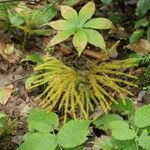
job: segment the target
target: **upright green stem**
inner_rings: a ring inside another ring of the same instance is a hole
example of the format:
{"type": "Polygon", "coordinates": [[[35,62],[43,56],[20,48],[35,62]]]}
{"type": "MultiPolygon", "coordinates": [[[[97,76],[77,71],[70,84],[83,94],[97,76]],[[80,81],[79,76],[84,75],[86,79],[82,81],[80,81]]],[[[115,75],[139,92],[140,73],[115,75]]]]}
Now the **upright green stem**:
{"type": "Polygon", "coordinates": [[[24,32],[23,42],[21,47],[22,51],[26,48],[25,47],[27,36],[27,32],[24,32]]]}

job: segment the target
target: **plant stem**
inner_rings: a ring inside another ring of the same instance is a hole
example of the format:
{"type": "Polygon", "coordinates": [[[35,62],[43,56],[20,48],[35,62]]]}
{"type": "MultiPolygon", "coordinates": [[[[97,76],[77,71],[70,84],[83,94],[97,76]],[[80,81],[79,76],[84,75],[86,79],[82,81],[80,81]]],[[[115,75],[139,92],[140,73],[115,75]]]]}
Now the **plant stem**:
{"type": "Polygon", "coordinates": [[[27,36],[27,32],[24,32],[24,36],[22,46],[21,47],[22,51],[24,51],[26,42],[27,36]]]}

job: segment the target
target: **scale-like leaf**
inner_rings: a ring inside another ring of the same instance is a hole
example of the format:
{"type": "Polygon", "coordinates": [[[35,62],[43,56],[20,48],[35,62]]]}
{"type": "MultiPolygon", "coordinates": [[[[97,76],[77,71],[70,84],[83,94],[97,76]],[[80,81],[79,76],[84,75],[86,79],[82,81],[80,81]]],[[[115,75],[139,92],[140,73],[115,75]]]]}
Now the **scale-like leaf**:
{"type": "Polygon", "coordinates": [[[97,18],[89,20],[85,25],[84,23],[84,27],[88,28],[101,29],[109,29],[114,28],[114,27],[111,21],[105,18],[97,18]]]}
{"type": "Polygon", "coordinates": [[[63,30],[67,30],[70,29],[75,28],[75,25],[74,25],[70,22],[66,20],[62,19],[63,20],[54,21],[47,24],[48,25],[52,27],[52,28],[56,30],[61,30],[59,31],[63,30]]]}
{"type": "Polygon", "coordinates": [[[79,20],[81,24],[83,24],[92,17],[95,11],[95,6],[94,1],[93,3],[92,1],[88,3],[84,6],[82,8],[79,13],[79,20]]]}
{"type": "Polygon", "coordinates": [[[72,8],[68,6],[64,5],[65,6],[61,6],[61,15],[67,20],[75,24],[77,24],[78,20],[78,16],[76,11],[72,8]]]}
{"type": "Polygon", "coordinates": [[[102,35],[98,32],[92,29],[84,29],[85,32],[87,36],[87,39],[89,43],[102,49],[105,50],[106,48],[105,42],[102,35]]]}
{"type": "Polygon", "coordinates": [[[145,106],[138,108],[138,109],[135,113],[134,121],[136,126],[140,128],[142,128],[150,126],[150,105],[145,105],[145,106]]]}
{"type": "Polygon", "coordinates": [[[36,130],[42,133],[48,133],[52,131],[57,128],[58,124],[58,116],[54,113],[50,112],[52,113],[49,113],[44,110],[35,109],[31,111],[28,119],[28,123],[29,123],[28,127],[30,131],[35,130],[36,130]]]}
{"type": "Polygon", "coordinates": [[[50,47],[59,43],[65,40],[71,36],[74,32],[74,30],[64,30],[66,31],[59,32],[52,38],[50,42],[49,42],[47,47],[50,47]]]}
{"type": "Polygon", "coordinates": [[[78,51],[78,55],[80,56],[82,52],[85,48],[87,44],[87,37],[84,31],[82,30],[78,30],[76,34],[74,35],[73,40],[73,44],[77,50],[78,51]]]}
{"type": "Polygon", "coordinates": [[[25,139],[24,143],[18,148],[16,149],[19,150],[55,150],[55,149],[57,145],[57,141],[55,135],[49,134],[45,134],[35,133],[33,134],[28,134],[27,136],[25,135],[26,136],[25,139]]]}
{"type": "Polygon", "coordinates": [[[135,131],[129,128],[129,126],[127,122],[123,121],[114,121],[110,123],[109,126],[112,132],[112,136],[116,139],[121,140],[130,140],[134,138],[135,138],[135,131]]]}
{"type": "Polygon", "coordinates": [[[89,132],[89,129],[88,129],[90,121],[84,120],[72,120],[70,121],[64,125],[62,129],[61,129],[57,135],[58,142],[62,147],[66,148],[70,148],[75,147],[82,144],[83,143],[87,140],[87,139],[86,135],[87,136],[89,132]]]}

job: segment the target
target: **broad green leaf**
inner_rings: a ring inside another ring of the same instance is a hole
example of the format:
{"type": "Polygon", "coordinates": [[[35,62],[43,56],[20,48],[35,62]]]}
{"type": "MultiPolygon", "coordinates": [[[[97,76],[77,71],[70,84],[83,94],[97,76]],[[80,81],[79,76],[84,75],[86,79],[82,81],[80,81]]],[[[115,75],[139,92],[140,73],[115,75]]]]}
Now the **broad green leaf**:
{"type": "Polygon", "coordinates": [[[138,139],[139,143],[140,147],[141,146],[146,150],[150,150],[150,135],[146,135],[148,136],[142,136],[138,139]]]}
{"type": "Polygon", "coordinates": [[[103,18],[94,18],[96,19],[92,19],[88,21],[88,22],[84,24],[84,27],[87,28],[102,29],[109,29],[114,28],[113,24],[112,23],[109,19],[103,18]]]}
{"type": "Polygon", "coordinates": [[[73,40],[73,44],[76,49],[77,49],[79,57],[81,54],[85,48],[87,44],[87,37],[84,31],[82,30],[78,30],[76,34],[74,35],[73,40]]]}
{"type": "Polygon", "coordinates": [[[72,148],[82,144],[83,143],[87,140],[87,139],[86,135],[87,136],[89,132],[88,126],[89,128],[90,121],[84,120],[72,120],[70,121],[64,125],[57,135],[58,143],[60,145],[65,148],[72,148]]]}
{"type": "Polygon", "coordinates": [[[112,133],[112,135],[115,139],[120,140],[130,140],[136,137],[134,136],[136,135],[134,130],[130,129],[128,123],[124,121],[112,121],[114,122],[110,122],[109,127],[111,129],[112,133]]]}
{"type": "Polygon", "coordinates": [[[150,43],[150,27],[149,25],[147,32],[147,38],[150,43]]]}
{"type": "Polygon", "coordinates": [[[135,26],[133,27],[137,28],[142,27],[140,26],[145,27],[149,25],[149,22],[145,16],[144,18],[140,19],[135,22],[135,26]]]}
{"type": "Polygon", "coordinates": [[[130,43],[136,42],[140,40],[143,36],[143,32],[144,34],[143,30],[139,30],[137,31],[136,31],[131,35],[129,39],[130,43]]]}
{"type": "Polygon", "coordinates": [[[38,64],[42,64],[43,62],[42,58],[40,57],[41,56],[35,53],[34,53],[30,55],[28,55],[21,61],[28,61],[33,62],[38,64]]]}
{"type": "Polygon", "coordinates": [[[82,146],[77,146],[79,147],[70,148],[66,148],[63,150],[84,150],[84,147],[82,146]]]}
{"type": "Polygon", "coordinates": [[[92,1],[90,2],[89,2],[85,5],[83,6],[79,13],[79,20],[81,25],[82,25],[88,20],[92,17],[95,11],[95,5],[93,1],[92,1]]]}
{"type": "Polygon", "coordinates": [[[113,0],[101,0],[102,3],[106,5],[110,4],[112,1],[113,0]]]}
{"type": "Polygon", "coordinates": [[[63,31],[61,30],[66,30],[70,29],[75,28],[75,25],[70,22],[66,20],[62,19],[63,20],[54,21],[47,24],[48,25],[52,27],[53,29],[63,31]]]}
{"type": "Polygon", "coordinates": [[[140,128],[144,128],[150,126],[150,105],[146,105],[144,106],[143,106],[137,109],[137,111],[135,113],[134,121],[136,126],[140,128]]]}
{"type": "Polygon", "coordinates": [[[10,22],[12,25],[13,26],[17,26],[15,27],[19,26],[24,23],[25,20],[17,14],[18,15],[11,16],[9,17],[10,21],[10,22]]]}
{"type": "Polygon", "coordinates": [[[130,98],[126,98],[128,99],[125,99],[125,103],[123,103],[122,99],[117,100],[117,103],[113,103],[112,105],[112,109],[119,112],[123,115],[126,115],[133,114],[134,110],[135,112],[135,107],[133,102],[130,98]]]}
{"type": "Polygon", "coordinates": [[[67,30],[59,32],[49,41],[51,42],[49,42],[47,47],[50,47],[59,43],[65,40],[71,36],[73,34],[74,34],[75,31],[73,30],[67,30]]]}
{"type": "Polygon", "coordinates": [[[118,147],[118,150],[141,150],[137,148],[137,142],[136,144],[135,139],[130,140],[126,140],[120,141],[121,140],[112,139],[112,143],[116,146],[114,147],[118,147]]]}
{"type": "Polygon", "coordinates": [[[64,18],[65,19],[71,22],[76,25],[77,25],[78,21],[78,17],[77,13],[74,9],[69,6],[65,5],[62,5],[61,8],[61,14],[64,18]]]}
{"type": "Polygon", "coordinates": [[[30,21],[30,25],[35,26],[43,25],[44,24],[48,22],[55,16],[57,12],[55,8],[53,7],[55,6],[49,6],[45,8],[44,8],[41,10],[36,10],[35,13],[32,9],[32,16],[30,21]]]}
{"type": "Polygon", "coordinates": [[[150,8],[150,0],[138,0],[137,6],[136,15],[140,17],[144,16],[150,8]]]}
{"type": "Polygon", "coordinates": [[[25,140],[21,146],[15,150],[55,150],[55,149],[57,145],[57,141],[55,135],[49,134],[33,133],[35,134],[31,134],[26,137],[25,140]]]}
{"type": "Polygon", "coordinates": [[[105,115],[97,119],[93,122],[97,127],[104,126],[106,129],[109,128],[109,124],[114,121],[121,121],[124,119],[122,117],[116,114],[109,114],[105,115]]]}
{"type": "Polygon", "coordinates": [[[46,110],[34,109],[30,112],[30,114],[28,120],[28,127],[30,131],[36,130],[42,133],[48,133],[52,131],[58,127],[58,117],[55,113],[51,112],[50,113],[45,111],[46,110]]]}
{"type": "Polygon", "coordinates": [[[85,33],[86,33],[88,42],[93,45],[98,47],[104,50],[106,50],[106,47],[105,42],[102,35],[98,32],[92,29],[84,29],[85,33]]]}

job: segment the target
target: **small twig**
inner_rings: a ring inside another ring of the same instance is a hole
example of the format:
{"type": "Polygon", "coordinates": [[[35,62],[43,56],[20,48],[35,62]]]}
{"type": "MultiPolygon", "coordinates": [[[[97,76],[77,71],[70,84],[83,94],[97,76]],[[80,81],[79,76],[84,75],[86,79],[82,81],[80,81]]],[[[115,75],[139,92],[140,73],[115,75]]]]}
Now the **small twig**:
{"type": "Polygon", "coordinates": [[[14,83],[19,81],[22,80],[23,80],[29,77],[31,75],[28,75],[28,76],[17,79],[9,82],[2,85],[0,85],[0,86],[4,87],[14,83]]]}

